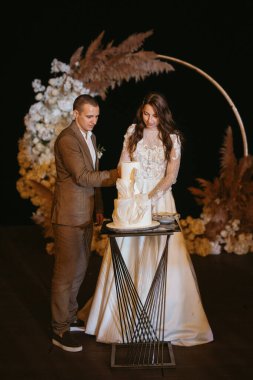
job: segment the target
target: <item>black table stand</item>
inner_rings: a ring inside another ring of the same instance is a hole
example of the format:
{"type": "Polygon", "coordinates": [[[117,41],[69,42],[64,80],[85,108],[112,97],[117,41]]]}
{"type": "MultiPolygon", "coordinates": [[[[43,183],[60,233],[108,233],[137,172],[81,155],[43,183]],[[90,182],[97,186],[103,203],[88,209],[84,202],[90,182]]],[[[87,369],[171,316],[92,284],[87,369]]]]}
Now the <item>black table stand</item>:
{"type": "Polygon", "coordinates": [[[112,344],[111,361],[111,367],[116,368],[131,368],[135,369],[148,368],[176,368],[175,360],[171,343],[164,341],[164,334],[165,312],[166,289],[168,247],[169,238],[175,232],[181,231],[177,222],[159,226],[153,229],[135,230],[113,230],[106,227],[109,221],[104,221],[100,234],[107,234],[110,240],[111,250],[114,272],[116,290],[122,337],[122,343],[118,344],[112,344]],[[166,243],[144,305],[141,301],[123,258],[115,238],[117,237],[142,236],[157,236],[160,235],[166,235],[166,243]]]}

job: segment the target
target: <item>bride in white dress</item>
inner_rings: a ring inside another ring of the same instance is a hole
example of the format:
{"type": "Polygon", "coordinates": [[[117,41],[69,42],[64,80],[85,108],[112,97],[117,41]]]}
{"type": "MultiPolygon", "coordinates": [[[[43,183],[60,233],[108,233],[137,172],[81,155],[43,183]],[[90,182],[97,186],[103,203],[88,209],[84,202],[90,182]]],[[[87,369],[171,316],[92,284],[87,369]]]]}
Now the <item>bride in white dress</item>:
{"type": "MultiPolygon", "coordinates": [[[[119,163],[123,161],[140,161],[140,170],[137,171],[136,183],[140,193],[147,193],[152,202],[152,212],[176,212],[175,202],[172,193],[172,186],[176,181],[179,169],[181,148],[180,133],[175,127],[169,107],[164,96],[158,93],[150,93],[144,99],[137,112],[136,118],[137,122],[129,127],[124,137],[124,143],[119,163]]],[[[186,248],[182,232],[176,232],[169,238],[168,253],[164,335],[164,340],[180,346],[191,346],[206,343],[213,340],[213,335],[203,308],[196,277],[189,253],[186,248]]],[[[111,343],[122,343],[121,330],[110,245],[108,244],[104,254],[94,296],[79,313],[79,318],[86,320],[86,334],[95,335],[98,342],[111,343]]],[[[115,238],[141,300],[144,304],[165,245],[166,236],[139,236],[135,237],[121,237],[115,238]]]]}

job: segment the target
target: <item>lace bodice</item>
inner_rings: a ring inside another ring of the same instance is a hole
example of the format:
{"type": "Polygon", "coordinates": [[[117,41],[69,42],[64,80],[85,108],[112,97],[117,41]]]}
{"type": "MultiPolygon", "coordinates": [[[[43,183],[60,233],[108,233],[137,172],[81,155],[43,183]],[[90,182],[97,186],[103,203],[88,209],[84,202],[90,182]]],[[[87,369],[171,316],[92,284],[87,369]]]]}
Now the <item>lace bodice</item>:
{"type": "MultiPolygon", "coordinates": [[[[171,187],[176,181],[180,164],[181,150],[181,145],[178,136],[174,134],[171,135],[173,146],[171,152],[171,158],[168,162],[165,158],[164,150],[162,142],[159,138],[157,130],[148,130],[146,127],[143,134],[143,139],[138,142],[135,152],[133,154],[132,160],[140,162],[140,169],[137,173],[136,182],[140,189],[143,181],[151,181],[153,185],[151,191],[149,192],[149,196],[152,200],[153,203],[162,196],[164,192],[171,188],[171,187]]],[[[123,147],[119,163],[122,161],[132,161],[128,151],[128,146],[129,138],[134,131],[136,124],[132,124],[127,130],[124,139],[123,147]]]]}

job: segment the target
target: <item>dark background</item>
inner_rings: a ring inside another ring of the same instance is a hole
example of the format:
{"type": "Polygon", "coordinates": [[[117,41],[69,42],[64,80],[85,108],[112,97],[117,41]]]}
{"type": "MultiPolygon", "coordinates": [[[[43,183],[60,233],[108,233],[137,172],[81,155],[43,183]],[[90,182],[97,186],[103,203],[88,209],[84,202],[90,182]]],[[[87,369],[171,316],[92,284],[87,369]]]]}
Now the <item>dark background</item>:
{"type": "MultiPolygon", "coordinates": [[[[1,177],[1,224],[8,225],[29,224],[33,223],[30,218],[35,209],[29,200],[22,200],[16,189],[16,182],[19,177],[17,160],[18,140],[26,131],[22,120],[35,100],[31,84],[35,78],[41,79],[45,86],[51,77],[50,70],[51,63],[54,57],[67,64],[73,52],[80,46],[84,46],[84,52],[91,42],[104,30],[104,45],[113,39],[115,46],[134,33],[144,32],[152,29],[154,33],[144,43],[143,49],[178,58],[199,67],[217,81],[233,100],[242,118],[248,139],[249,153],[252,153],[252,105],[253,31],[252,20],[253,2],[249,0],[234,3],[227,1],[188,1],[178,0],[156,1],[151,5],[143,1],[92,1],[70,1],[64,0],[47,2],[22,2],[18,4],[8,3],[2,17],[6,22],[6,27],[1,26],[2,46],[2,74],[1,177]]],[[[196,184],[195,178],[200,177],[211,180],[219,174],[220,150],[226,128],[231,124],[233,132],[235,152],[239,159],[243,154],[242,139],[237,121],[226,100],[212,84],[195,72],[182,66],[174,64],[175,72],[156,76],[151,76],[144,81],[124,83],[118,88],[109,92],[105,101],[99,100],[101,108],[101,118],[95,130],[98,142],[107,149],[101,160],[101,169],[114,168],[118,161],[125,131],[133,119],[136,109],[145,93],[150,90],[162,91],[167,97],[177,123],[185,136],[185,143],[178,180],[174,188],[174,193],[178,210],[184,216],[189,214],[197,215],[200,211],[187,188],[196,184]]],[[[103,189],[106,214],[110,216],[114,198],[116,193],[114,188],[103,189]]]]}

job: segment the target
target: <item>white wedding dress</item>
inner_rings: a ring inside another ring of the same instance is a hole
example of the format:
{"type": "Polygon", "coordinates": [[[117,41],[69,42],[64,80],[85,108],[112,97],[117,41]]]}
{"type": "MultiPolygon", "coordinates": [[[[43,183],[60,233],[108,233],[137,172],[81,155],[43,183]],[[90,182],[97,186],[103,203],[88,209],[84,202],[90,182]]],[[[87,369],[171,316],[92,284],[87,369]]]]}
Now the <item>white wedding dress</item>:
{"type": "MultiPolygon", "coordinates": [[[[172,235],[169,240],[168,252],[164,339],[175,345],[190,346],[206,343],[213,340],[213,335],[203,308],[194,269],[188,252],[186,248],[182,232],[177,232],[172,235]]],[[[180,143],[177,135],[171,135],[173,146],[171,153],[171,158],[169,162],[165,161],[163,145],[156,132],[150,131],[146,128],[144,132],[143,139],[139,141],[132,159],[140,162],[141,169],[137,173],[136,183],[140,192],[145,193],[152,192],[152,206],[153,212],[176,212],[174,200],[171,189],[172,185],[176,180],[180,163],[180,143]]],[[[121,343],[122,339],[111,255],[110,244],[108,244],[104,254],[94,296],[79,313],[79,317],[86,321],[86,333],[96,336],[97,342],[112,343],[121,343]]],[[[116,238],[119,247],[141,300],[144,305],[155,272],[165,245],[166,236],[140,236],[116,238]]],[[[120,160],[125,161],[130,160],[127,149],[128,139],[133,132],[135,125],[131,125],[127,131],[120,160]]]]}

